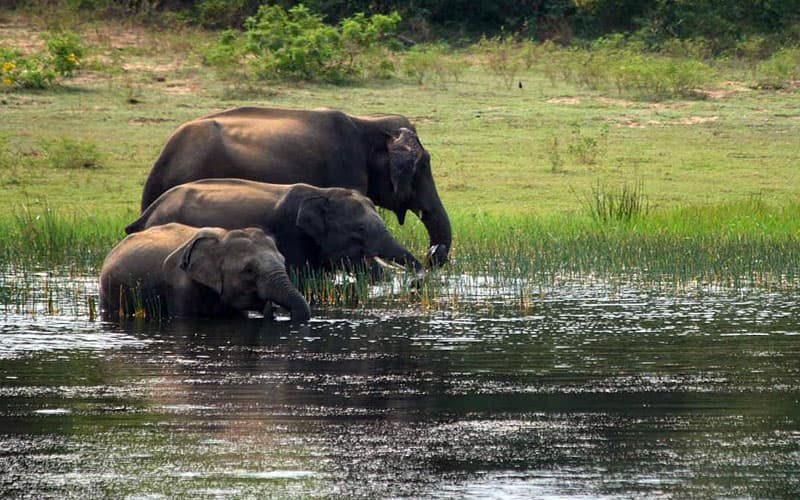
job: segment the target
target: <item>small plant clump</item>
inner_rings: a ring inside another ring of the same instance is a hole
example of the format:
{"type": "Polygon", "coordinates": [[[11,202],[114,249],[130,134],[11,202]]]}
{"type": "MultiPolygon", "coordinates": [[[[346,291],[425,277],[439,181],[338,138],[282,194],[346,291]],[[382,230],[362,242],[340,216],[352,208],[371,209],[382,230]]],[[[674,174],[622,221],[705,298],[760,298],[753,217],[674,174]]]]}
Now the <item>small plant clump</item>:
{"type": "Polygon", "coordinates": [[[46,33],[41,34],[47,46],[47,53],[24,54],[19,50],[0,45],[0,88],[9,89],[45,89],[53,86],[59,76],[67,78],[73,76],[80,67],[81,59],[85,53],[85,49],[78,35],[70,32],[46,33]]]}
{"type": "Polygon", "coordinates": [[[59,169],[94,169],[102,167],[102,156],[96,144],[90,141],[63,137],[58,139],[47,141],[42,141],[41,145],[44,152],[44,157],[46,164],[52,168],[59,169]]]}

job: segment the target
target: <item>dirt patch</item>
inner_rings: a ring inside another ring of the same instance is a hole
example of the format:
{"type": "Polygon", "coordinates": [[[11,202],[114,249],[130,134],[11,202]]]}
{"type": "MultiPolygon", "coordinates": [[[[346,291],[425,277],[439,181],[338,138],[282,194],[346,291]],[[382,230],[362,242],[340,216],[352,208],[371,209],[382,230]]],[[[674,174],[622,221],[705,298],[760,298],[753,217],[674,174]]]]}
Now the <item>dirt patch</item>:
{"type": "Polygon", "coordinates": [[[554,97],[547,100],[546,102],[553,104],[561,104],[576,105],[581,103],[581,98],[574,96],[564,96],[560,97],[554,97]]]}
{"type": "Polygon", "coordinates": [[[673,120],[666,123],[669,125],[693,125],[706,123],[715,122],[719,120],[719,116],[689,116],[691,117],[682,118],[677,120],[673,120]]]}
{"type": "Polygon", "coordinates": [[[695,89],[695,93],[709,99],[718,100],[727,98],[742,92],[751,92],[752,89],[737,81],[726,81],[722,83],[723,88],[713,89],[695,89]]]}
{"type": "Polygon", "coordinates": [[[643,128],[664,126],[683,125],[687,126],[692,125],[715,122],[719,120],[719,116],[691,116],[667,121],[652,120],[641,121],[630,118],[619,118],[621,119],[606,118],[605,121],[612,124],[616,127],[621,128],[643,128]]]}
{"type": "Polygon", "coordinates": [[[633,106],[637,104],[635,101],[617,98],[597,97],[596,100],[605,104],[610,105],[624,107],[629,107],[633,106]]]}

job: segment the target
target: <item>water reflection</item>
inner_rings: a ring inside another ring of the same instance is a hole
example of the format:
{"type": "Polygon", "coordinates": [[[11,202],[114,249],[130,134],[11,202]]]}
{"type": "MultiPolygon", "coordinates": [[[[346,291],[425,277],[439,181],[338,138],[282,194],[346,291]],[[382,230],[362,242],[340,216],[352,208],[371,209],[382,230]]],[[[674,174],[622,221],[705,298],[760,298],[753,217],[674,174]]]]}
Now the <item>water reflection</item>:
{"type": "Polygon", "coordinates": [[[549,290],[522,310],[499,300],[460,311],[316,309],[313,322],[300,328],[285,321],[183,321],[113,324],[41,316],[7,315],[0,326],[0,482],[10,495],[357,496],[489,497],[590,496],[729,496],[790,497],[800,491],[800,356],[797,295],[761,292],[669,293],[578,285],[549,290]]]}

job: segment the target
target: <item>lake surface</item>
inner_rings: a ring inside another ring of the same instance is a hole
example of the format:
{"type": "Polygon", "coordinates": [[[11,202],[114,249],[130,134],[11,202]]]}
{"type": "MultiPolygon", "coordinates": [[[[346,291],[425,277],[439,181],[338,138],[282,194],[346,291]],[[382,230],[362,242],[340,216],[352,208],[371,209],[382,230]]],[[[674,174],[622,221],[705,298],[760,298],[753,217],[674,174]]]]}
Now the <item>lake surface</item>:
{"type": "Polygon", "coordinates": [[[798,497],[800,485],[800,294],[751,290],[652,291],[567,282],[540,292],[522,309],[509,300],[475,298],[468,308],[432,311],[404,305],[374,309],[315,308],[313,322],[298,328],[285,321],[176,321],[160,324],[91,322],[81,307],[62,307],[59,314],[13,312],[0,313],[0,492],[11,496],[250,497],[405,497],[466,498],[599,497],[798,497]]]}

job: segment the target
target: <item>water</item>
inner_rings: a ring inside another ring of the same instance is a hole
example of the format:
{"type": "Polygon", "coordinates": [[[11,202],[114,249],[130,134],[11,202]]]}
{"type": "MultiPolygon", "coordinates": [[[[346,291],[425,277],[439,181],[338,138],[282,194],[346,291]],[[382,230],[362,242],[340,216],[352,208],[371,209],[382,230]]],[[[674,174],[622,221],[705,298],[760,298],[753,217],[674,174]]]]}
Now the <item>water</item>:
{"type": "Polygon", "coordinates": [[[315,319],[307,327],[293,327],[286,321],[174,321],[163,324],[116,324],[90,321],[81,306],[55,308],[32,304],[19,313],[10,308],[0,318],[0,491],[9,496],[56,497],[332,497],[535,498],[544,497],[797,497],[800,493],[800,304],[797,293],[715,289],[660,291],[577,282],[559,284],[531,295],[523,308],[495,293],[465,298],[468,308],[432,310],[400,304],[373,309],[315,309],[315,319]]]}

